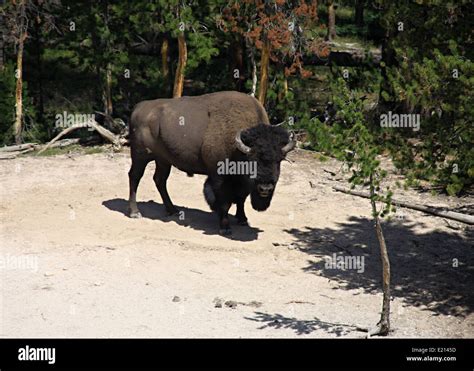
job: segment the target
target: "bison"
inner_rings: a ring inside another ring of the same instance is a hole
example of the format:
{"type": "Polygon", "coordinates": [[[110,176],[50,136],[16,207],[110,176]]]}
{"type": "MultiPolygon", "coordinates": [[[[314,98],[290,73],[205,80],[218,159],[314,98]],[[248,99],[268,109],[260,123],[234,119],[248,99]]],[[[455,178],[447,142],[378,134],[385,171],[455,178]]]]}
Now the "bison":
{"type": "Polygon", "coordinates": [[[204,186],[204,196],[212,210],[216,212],[219,218],[219,233],[224,234],[231,234],[228,212],[232,204],[237,204],[236,218],[241,225],[248,225],[244,209],[245,200],[250,194],[251,204],[255,210],[264,211],[269,207],[280,173],[280,164],[286,154],[294,148],[296,143],[285,128],[278,126],[271,126],[264,108],[256,99],[243,93],[228,91],[190,97],[183,97],[175,99],[160,99],[140,102],[134,109],[130,123],[131,167],[129,173],[129,217],[136,218],[141,216],[136,203],[136,192],[147,163],[154,160],[157,167],[153,178],[168,213],[173,215],[179,211],[173,204],[168,193],[166,184],[172,165],[190,175],[201,174],[208,176],[204,186]],[[241,172],[252,168],[256,169],[255,173],[241,172]]]}

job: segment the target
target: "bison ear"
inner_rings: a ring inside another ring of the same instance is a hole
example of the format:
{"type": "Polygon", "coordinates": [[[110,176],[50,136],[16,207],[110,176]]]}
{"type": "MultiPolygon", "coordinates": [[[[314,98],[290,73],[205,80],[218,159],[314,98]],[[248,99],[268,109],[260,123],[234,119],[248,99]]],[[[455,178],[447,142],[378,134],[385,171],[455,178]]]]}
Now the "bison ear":
{"type": "Polygon", "coordinates": [[[289,142],[282,148],[282,152],[284,156],[285,155],[289,152],[295,148],[296,144],[296,139],[294,133],[291,133],[289,137],[289,142]]]}
{"type": "Polygon", "coordinates": [[[236,134],[235,138],[235,142],[237,149],[238,149],[245,154],[249,154],[251,151],[251,147],[248,146],[244,144],[241,138],[241,134],[242,130],[241,130],[236,134]]]}

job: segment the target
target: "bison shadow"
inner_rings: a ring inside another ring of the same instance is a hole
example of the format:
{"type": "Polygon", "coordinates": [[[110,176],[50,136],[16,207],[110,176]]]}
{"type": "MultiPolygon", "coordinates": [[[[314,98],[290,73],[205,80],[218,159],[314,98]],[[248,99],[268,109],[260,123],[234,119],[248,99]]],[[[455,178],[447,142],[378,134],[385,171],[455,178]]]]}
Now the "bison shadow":
{"type": "MultiPolygon", "coordinates": [[[[191,228],[202,232],[207,235],[214,235],[218,234],[218,220],[216,215],[210,211],[203,211],[199,209],[177,206],[180,212],[182,211],[184,217],[180,219],[180,214],[171,216],[168,215],[164,206],[151,200],[147,202],[136,202],[143,218],[158,220],[165,223],[173,222],[181,226],[191,228]]],[[[221,236],[230,239],[246,242],[256,240],[261,229],[248,226],[243,226],[237,225],[235,218],[231,216],[232,228],[232,235],[228,236],[221,236]]],[[[128,200],[116,198],[108,200],[102,202],[102,205],[113,211],[120,212],[128,218],[128,200]]]]}
{"type": "MultiPolygon", "coordinates": [[[[452,233],[438,229],[421,232],[414,227],[425,226],[418,221],[414,223],[402,221],[393,221],[383,223],[384,232],[391,263],[391,295],[402,300],[404,306],[408,305],[418,307],[431,312],[435,315],[452,315],[463,319],[474,311],[474,286],[473,229],[468,227],[463,233],[452,233]]],[[[352,217],[346,222],[340,223],[337,229],[308,227],[300,229],[290,229],[285,231],[296,238],[295,247],[311,256],[307,266],[303,268],[306,272],[318,274],[339,283],[339,289],[362,289],[367,293],[381,292],[381,266],[378,242],[372,221],[364,218],[352,217]],[[359,274],[356,269],[337,269],[333,266],[326,266],[326,260],[334,254],[345,256],[364,257],[364,271],[359,274]]]]}

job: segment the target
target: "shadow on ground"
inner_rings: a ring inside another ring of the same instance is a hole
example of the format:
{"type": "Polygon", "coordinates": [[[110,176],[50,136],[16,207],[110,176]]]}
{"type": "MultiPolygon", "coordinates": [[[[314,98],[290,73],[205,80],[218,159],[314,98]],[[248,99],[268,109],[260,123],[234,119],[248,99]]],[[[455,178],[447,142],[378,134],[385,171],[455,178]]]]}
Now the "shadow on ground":
{"type": "MultiPolygon", "coordinates": [[[[177,206],[181,213],[177,215],[169,216],[166,211],[164,205],[151,201],[145,202],[138,202],[137,204],[143,218],[155,220],[160,220],[161,222],[168,223],[172,222],[184,227],[188,227],[202,232],[207,235],[218,235],[218,220],[216,215],[212,212],[208,211],[204,211],[197,209],[177,206]]],[[[225,237],[233,240],[244,241],[252,241],[258,239],[258,233],[263,231],[261,229],[247,226],[243,226],[237,225],[235,218],[231,217],[232,236],[224,236],[225,237]]],[[[116,198],[102,202],[102,205],[110,210],[121,213],[128,218],[128,201],[122,199],[116,198]]]]}
{"type": "MultiPolygon", "coordinates": [[[[455,233],[437,230],[428,230],[423,233],[424,224],[396,221],[383,223],[385,237],[390,256],[392,277],[392,296],[402,299],[406,305],[421,307],[432,312],[436,315],[451,315],[464,317],[473,312],[474,306],[474,259],[473,228],[455,233]]],[[[372,221],[364,218],[352,217],[348,222],[340,223],[338,229],[307,227],[300,229],[290,229],[285,231],[296,238],[296,246],[299,250],[308,254],[311,258],[304,270],[337,281],[340,285],[338,289],[362,289],[368,293],[381,292],[381,266],[378,242],[372,221]],[[359,273],[356,269],[343,269],[326,266],[327,258],[331,258],[335,256],[348,256],[364,258],[364,271],[359,273]]]]}
{"type": "Polygon", "coordinates": [[[334,334],[337,336],[344,336],[354,332],[356,330],[356,326],[345,324],[334,323],[323,321],[315,317],[313,320],[299,320],[293,317],[287,317],[280,314],[269,314],[261,312],[255,312],[255,318],[244,317],[249,320],[258,322],[264,324],[257,329],[273,328],[276,329],[291,329],[298,335],[310,334],[312,332],[318,330],[323,330],[329,334],[334,334]]]}
{"type": "MultiPolygon", "coordinates": [[[[383,223],[384,232],[391,262],[392,280],[392,297],[400,298],[407,306],[421,307],[437,315],[451,315],[464,318],[473,312],[474,306],[474,245],[472,228],[452,233],[438,230],[428,230],[423,232],[424,225],[418,222],[411,224],[399,221],[383,223]]],[[[295,237],[296,241],[292,246],[309,255],[308,265],[304,267],[304,271],[322,276],[339,283],[336,289],[350,290],[362,288],[366,293],[381,293],[381,266],[378,242],[372,221],[364,218],[352,217],[348,222],[342,223],[336,229],[307,227],[300,229],[289,229],[284,231],[295,237]],[[359,269],[344,269],[326,266],[327,259],[335,256],[364,258],[363,272],[359,269]]],[[[278,314],[255,312],[254,316],[245,318],[262,324],[259,328],[292,329],[298,336],[320,330],[339,336],[345,336],[359,330],[354,325],[327,322],[319,319],[303,320],[278,314]]],[[[288,248],[283,245],[279,248],[288,248]]]]}

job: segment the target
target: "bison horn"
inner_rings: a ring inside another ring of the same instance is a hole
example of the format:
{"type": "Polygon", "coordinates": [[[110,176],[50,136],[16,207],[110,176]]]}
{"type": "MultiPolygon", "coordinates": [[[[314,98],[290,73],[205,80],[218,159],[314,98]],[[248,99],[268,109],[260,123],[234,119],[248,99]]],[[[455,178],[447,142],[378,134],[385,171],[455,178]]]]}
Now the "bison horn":
{"type": "Polygon", "coordinates": [[[251,152],[251,148],[246,145],[242,142],[241,135],[242,130],[238,132],[237,133],[235,137],[235,142],[238,149],[245,154],[249,154],[251,152]]]}
{"type": "Polygon", "coordinates": [[[294,134],[295,133],[291,133],[289,137],[289,143],[285,145],[282,149],[283,154],[286,154],[295,148],[296,144],[296,140],[294,134]]]}

